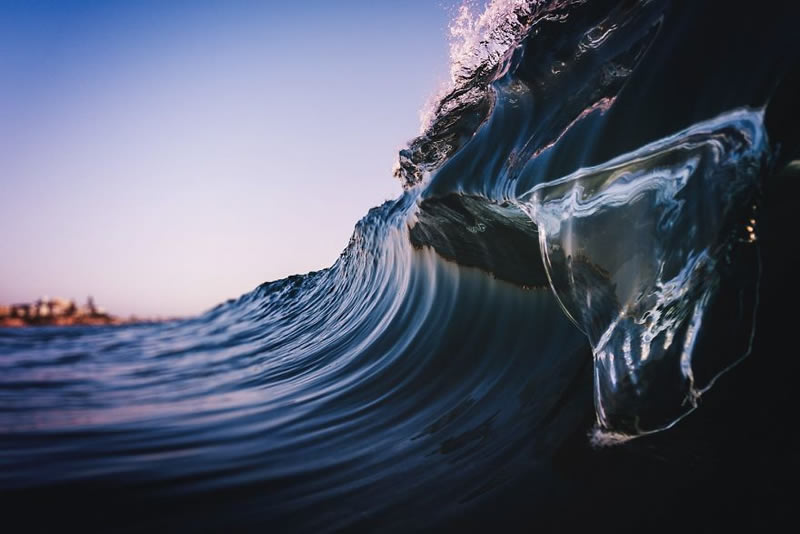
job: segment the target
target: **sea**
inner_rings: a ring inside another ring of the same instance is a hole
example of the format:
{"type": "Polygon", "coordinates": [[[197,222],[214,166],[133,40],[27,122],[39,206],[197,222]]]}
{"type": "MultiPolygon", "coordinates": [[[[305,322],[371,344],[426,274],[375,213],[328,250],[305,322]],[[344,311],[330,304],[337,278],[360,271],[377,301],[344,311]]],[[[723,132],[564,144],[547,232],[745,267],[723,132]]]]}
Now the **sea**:
{"type": "MultiPolygon", "coordinates": [[[[794,213],[800,193],[800,3],[791,1],[495,0],[484,9],[461,8],[452,21],[451,81],[429,105],[420,134],[399,152],[394,174],[376,179],[398,180],[398,197],[366,212],[337,261],[327,269],[268,282],[193,318],[122,326],[0,328],[0,504],[6,532],[528,532],[690,532],[775,531],[796,523],[800,454],[797,414],[798,344],[795,332],[800,246],[794,213]]],[[[402,68],[413,77],[413,57],[402,68]]]]}

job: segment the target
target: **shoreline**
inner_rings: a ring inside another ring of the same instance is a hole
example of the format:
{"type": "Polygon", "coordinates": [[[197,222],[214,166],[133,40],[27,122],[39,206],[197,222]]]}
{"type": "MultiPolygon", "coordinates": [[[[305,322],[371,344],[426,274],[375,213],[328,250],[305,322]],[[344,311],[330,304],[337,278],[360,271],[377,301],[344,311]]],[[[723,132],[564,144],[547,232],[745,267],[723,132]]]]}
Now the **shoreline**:
{"type": "Polygon", "coordinates": [[[4,317],[0,318],[0,328],[26,328],[56,326],[59,327],[82,326],[120,326],[134,324],[165,322],[170,319],[142,319],[134,317],[128,318],[121,318],[113,316],[97,316],[95,317],[80,317],[74,318],[64,317],[36,320],[28,320],[16,317],[4,317]]]}
{"type": "Polygon", "coordinates": [[[60,327],[79,326],[118,326],[136,324],[164,322],[175,318],[141,318],[134,316],[124,318],[113,315],[96,306],[92,297],[88,298],[85,306],[76,306],[75,301],[61,298],[49,299],[45,297],[31,303],[14,304],[9,306],[0,305],[0,328],[20,328],[56,326],[60,327]]]}

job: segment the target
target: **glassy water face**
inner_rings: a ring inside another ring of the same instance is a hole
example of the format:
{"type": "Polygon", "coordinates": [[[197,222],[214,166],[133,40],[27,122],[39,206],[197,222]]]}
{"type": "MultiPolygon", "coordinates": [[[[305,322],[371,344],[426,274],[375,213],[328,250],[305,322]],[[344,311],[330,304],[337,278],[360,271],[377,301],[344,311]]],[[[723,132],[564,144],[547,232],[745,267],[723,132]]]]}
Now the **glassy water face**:
{"type": "Polygon", "coordinates": [[[493,1],[481,18],[459,17],[451,86],[429,113],[427,128],[400,153],[396,173],[405,187],[399,198],[367,212],[339,259],[328,269],[267,283],[196,318],[159,324],[117,327],[0,329],[0,498],[8,524],[20,521],[34,531],[67,525],[85,531],[471,531],[571,531],[585,528],[725,531],[745,525],[764,529],[793,513],[795,501],[784,488],[796,481],[796,453],[800,444],[794,421],[794,318],[790,312],[798,298],[795,206],[798,196],[800,53],[795,28],[800,6],[785,2],[690,1],[493,1]],[[686,498],[686,487],[703,489],[700,498],[686,498]]]}
{"type": "Polygon", "coordinates": [[[754,322],[759,271],[756,232],[756,195],[768,153],[761,112],[743,110],[729,113],[609,162],[536,187],[522,206],[538,225],[542,253],[551,285],[565,312],[589,338],[594,353],[595,404],[601,432],[632,436],[669,427],[697,405],[697,399],[718,375],[749,353],[754,322]],[[704,320],[719,290],[736,274],[737,284],[727,289],[736,293],[737,309],[723,320],[717,319],[714,328],[751,334],[742,336],[743,346],[725,347],[721,355],[698,349],[707,335],[704,320]]]}

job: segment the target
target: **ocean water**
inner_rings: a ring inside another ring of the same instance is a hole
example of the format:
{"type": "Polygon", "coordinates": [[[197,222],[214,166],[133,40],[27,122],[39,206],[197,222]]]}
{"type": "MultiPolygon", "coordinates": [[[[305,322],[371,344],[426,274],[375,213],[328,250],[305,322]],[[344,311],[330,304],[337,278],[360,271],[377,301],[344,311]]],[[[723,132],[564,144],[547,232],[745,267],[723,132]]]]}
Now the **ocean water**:
{"type": "Polygon", "coordinates": [[[454,21],[452,83],[429,108],[423,130],[397,157],[398,198],[368,211],[336,263],[327,269],[264,284],[197,317],[164,323],[106,327],[0,329],[0,505],[7,522],[26,530],[331,532],[653,530],[726,531],[736,527],[775,528],[793,515],[800,445],[794,399],[797,226],[794,216],[800,176],[800,46],[796,29],[800,8],[791,2],[561,1],[493,1],[482,14],[463,10],[454,21]]]}

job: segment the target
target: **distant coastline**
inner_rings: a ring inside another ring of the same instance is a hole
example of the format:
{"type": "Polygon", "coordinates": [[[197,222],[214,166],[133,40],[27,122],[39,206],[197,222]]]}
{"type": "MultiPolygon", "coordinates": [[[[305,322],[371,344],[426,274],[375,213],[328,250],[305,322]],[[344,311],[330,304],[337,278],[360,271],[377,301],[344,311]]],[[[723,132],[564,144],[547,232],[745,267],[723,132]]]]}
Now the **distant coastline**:
{"type": "Polygon", "coordinates": [[[92,297],[88,298],[85,305],[81,306],[76,305],[75,301],[62,298],[51,298],[43,297],[31,303],[21,303],[9,305],[0,305],[0,327],[61,326],[100,326],[152,322],[159,322],[165,320],[160,318],[140,318],[133,316],[126,318],[119,317],[111,314],[96,305],[92,297]]]}

